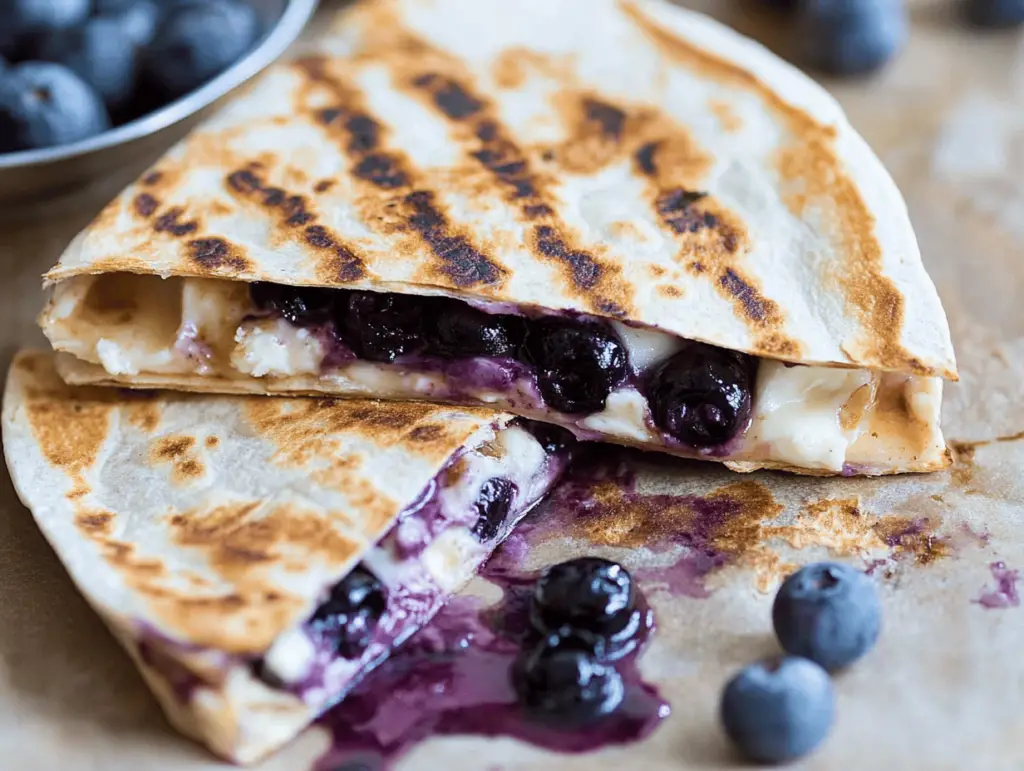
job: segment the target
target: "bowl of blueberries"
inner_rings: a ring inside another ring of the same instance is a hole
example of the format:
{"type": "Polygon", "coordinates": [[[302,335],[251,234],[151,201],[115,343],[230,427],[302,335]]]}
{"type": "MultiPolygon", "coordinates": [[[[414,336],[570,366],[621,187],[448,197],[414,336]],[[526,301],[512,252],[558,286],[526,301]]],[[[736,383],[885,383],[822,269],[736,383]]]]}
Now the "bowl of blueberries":
{"type": "Polygon", "coordinates": [[[0,203],[26,202],[76,189],[119,168],[164,150],[171,129],[193,117],[268,66],[298,37],[316,8],[317,0],[0,0],[0,203]]]}

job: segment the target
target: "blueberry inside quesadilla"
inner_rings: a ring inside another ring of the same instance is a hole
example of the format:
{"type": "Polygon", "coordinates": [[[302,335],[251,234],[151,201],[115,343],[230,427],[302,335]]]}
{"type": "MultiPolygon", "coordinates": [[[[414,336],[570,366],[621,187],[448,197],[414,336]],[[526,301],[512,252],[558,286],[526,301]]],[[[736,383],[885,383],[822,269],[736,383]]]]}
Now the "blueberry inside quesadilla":
{"type": "Polygon", "coordinates": [[[173,724],[230,760],[250,763],[291,739],[431,617],[451,594],[460,589],[529,509],[550,489],[566,464],[572,436],[544,424],[533,426],[496,411],[408,403],[144,393],[66,386],[56,373],[52,354],[27,352],[17,355],[8,377],[2,419],[4,451],[15,487],[76,584],[135,661],[173,724]]]}
{"type": "Polygon", "coordinates": [[[69,248],[47,278],[56,288],[41,321],[67,381],[226,392],[418,399],[494,407],[563,426],[577,435],[726,463],[739,471],[767,467],[822,474],[878,474],[941,469],[949,460],[938,422],[943,378],[957,377],[948,324],[921,258],[903,199],[886,171],[823,89],[752,42],[704,17],[656,0],[505,1],[361,2],[344,12],[319,54],[280,66],[172,151],[108,207],[69,248]]]}

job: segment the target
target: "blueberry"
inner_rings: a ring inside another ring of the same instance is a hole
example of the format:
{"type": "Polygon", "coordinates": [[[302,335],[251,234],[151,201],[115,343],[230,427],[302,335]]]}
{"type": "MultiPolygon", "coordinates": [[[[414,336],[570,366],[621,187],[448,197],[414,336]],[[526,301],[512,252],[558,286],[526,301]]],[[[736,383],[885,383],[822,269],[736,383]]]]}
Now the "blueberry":
{"type": "Polygon", "coordinates": [[[506,520],[517,491],[516,485],[510,480],[506,478],[495,477],[488,480],[483,484],[478,494],[474,507],[477,513],[477,519],[472,529],[473,534],[482,542],[488,542],[495,538],[506,520]]]}
{"type": "Polygon", "coordinates": [[[152,0],[95,0],[95,12],[100,17],[116,21],[123,29],[136,46],[143,47],[149,45],[155,34],[161,18],[161,10],[157,3],[152,0]]]}
{"type": "Polygon", "coordinates": [[[436,324],[432,330],[431,352],[449,358],[464,358],[480,356],[516,358],[523,334],[523,322],[519,317],[489,314],[457,301],[451,301],[439,312],[436,324]]]}
{"type": "Polygon", "coordinates": [[[544,640],[535,647],[520,654],[510,672],[519,703],[530,717],[547,724],[576,728],[594,723],[614,712],[623,701],[625,688],[620,675],[613,667],[597,661],[586,652],[561,645],[557,639],[544,640]]]}
{"type": "Polygon", "coordinates": [[[555,409],[565,413],[593,413],[603,409],[610,392],[625,379],[627,372],[627,354],[618,337],[607,327],[599,323],[585,322],[556,318],[546,318],[535,322],[529,330],[526,341],[527,356],[537,367],[538,387],[546,403],[555,409]]]}
{"type": "Polygon", "coordinates": [[[557,425],[524,419],[520,419],[519,423],[539,442],[548,455],[565,452],[576,444],[576,438],[571,432],[557,425]]]}
{"type": "Polygon", "coordinates": [[[1018,26],[1024,23],[1024,0],[966,0],[963,7],[966,18],[974,26],[993,28],[1018,26]]]}
{"type": "Polygon", "coordinates": [[[865,74],[877,69],[894,57],[907,40],[909,27],[907,12],[903,0],[805,0],[802,15],[801,36],[807,65],[828,73],[838,75],[854,75],[865,74]]]}
{"type": "Polygon", "coordinates": [[[0,0],[0,16],[6,29],[14,31],[15,34],[42,33],[73,27],[84,22],[90,12],[91,0],[0,0]]]}
{"type": "Polygon", "coordinates": [[[253,45],[259,32],[258,19],[252,7],[236,0],[209,0],[202,3],[182,3],[173,7],[160,25],[144,57],[144,72],[146,82],[170,98],[180,97],[198,88],[216,76],[237,60],[253,45]]]}
{"type": "Polygon", "coordinates": [[[819,745],[826,736],[834,717],[834,694],[829,675],[814,662],[797,657],[787,656],[755,663],[741,670],[725,687],[720,704],[720,717],[727,734],[740,752],[750,760],[763,763],[780,763],[803,756],[819,745]]]}
{"type": "Polygon", "coordinates": [[[611,658],[623,653],[623,648],[634,642],[642,626],[641,612],[637,608],[632,576],[621,565],[601,558],[583,557],[554,565],[543,572],[535,586],[530,608],[530,619],[532,627],[544,636],[555,634],[572,639],[579,645],[593,651],[601,657],[611,658]]]}
{"type": "Polygon", "coordinates": [[[880,630],[880,605],[873,583],[863,572],[842,564],[818,563],[803,568],[787,578],[780,588],[773,605],[772,616],[775,630],[783,649],[792,654],[810,659],[830,671],[845,667],[868,652],[876,643],[880,630]]]}
{"type": "Polygon", "coordinates": [[[340,293],[335,290],[313,287],[297,287],[261,282],[255,282],[250,285],[250,292],[253,302],[259,309],[278,313],[291,323],[298,325],[322,322],[328,319],[334,303],[340,293]]]}
{"type": "Polygon", "coordinates": [[[351,659],[360,656],[371,642],[379,620],[386,607],[387,599],[386,591],[378,578],[361,566],[357,566],[347,577],[333,587],[328,598],[316,611],[307,624],[311,630],[322,638],[333,641],[339,654],[345,658],[351,659]]]}
{"type": "Polygon", "coordinates": [[[696,447],[711,447],[728,441],[747,425],[751,409],[754,364],[751,358],[743,354],[695,342],[668,360],[650,376],[647,387],[654,423],[673,438],[696,447]]]}
{"type": "Polygon", "coordinates": [[[27,150],[71,143],[97,135],[110,127],[109,117],[98,94],[75,74],[61,65],[38,62],[26,62],[6,72],[0,82],[0,152],[27,150]]]}
{"type": "Polygon", "coordinates": [[[125,26],[115,18],[95,17],[80,27],[55,32],[46,37],[38,49],[40,59],[65,65],[99,93],[108,109],[115,111],[124,106],[133,95],[136,81],[138,64],[137,49],[125,26]]]}
{"type": "Polygon", "coordinates": [[[358,358],[383,362],[393,362],[397,357],[420,352],[425,347],[424,338],[429,312],[429,301],[425,298],[396,294],[365,291],[356,291],[351,293],[339,310],[342,336],[358,358]]]}

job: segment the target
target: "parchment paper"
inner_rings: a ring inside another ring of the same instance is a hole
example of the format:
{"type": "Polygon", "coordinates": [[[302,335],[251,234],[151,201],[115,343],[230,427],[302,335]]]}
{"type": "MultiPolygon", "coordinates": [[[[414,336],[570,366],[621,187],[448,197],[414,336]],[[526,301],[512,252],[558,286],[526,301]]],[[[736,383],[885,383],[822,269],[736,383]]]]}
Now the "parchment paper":
{"type": "MultiPolygon", "coordinates": [[[[946,391],[944,427],[958,451],[958,464],[947,474],[884,480],[808,480],[768,474],[741,477],[703,464],[659,463],[641,473],[640,486],[691,494],[736,495],[747,501],[733,523],[712,534],[731,563],[702,580],[708,597],[689,597],[647,586],[660,625],[641,667],[672,703],[673,714],[647,741],[590,755],[560,756],[509,740],[450,738],[425,742],[399,765],[402,770],[425,769],[717,769],[738,766],[716,723],[717,694],[732,670],[776,649],[768,620],[772,592],[789,565],[835,554],[858,565],[874,561],[885,610],[883,635],[876,651],[837,679],[838,720],[823,749],[796,767],[812,769],[1024,769],[1024,615],[1008,578],[999,592],[990,564],[1024,569],[1024,77],[1024,38],[1014,33],[980,35],[957,26],[947,2],[915,2],[912,43],[899,61],[875,79],[834,85],[834,91],[896,178],[907,199],[926,260],[950,318],[963,380],[946,391]]],[[[170,731],[131,664],[77,593],[2,474],[0,490],[0,770],[192,771],[227,767],[170,731]]],[[[0,361],[5,371],[15,347],[43,342],[32,321],[40,305],[39,275],[112,192],[137,170],[123,170],[86,195],[8,217],[0,227],[0,361]]],[[[627,508],[618,515],[629,527],[591,528],[536,548],[528,560],[538,566],[575,553],[608,553],[635,567],[666,559],[634,547],[659,511],[627,508]]],[[[686,4],[711,11],[773,45],[783,45],[786,32],[766,15],[741,15],[733,2],[711,0],[686,4]]],[[[316,728],[261,768],[301,771],[325,748],[327,737],[316,728]]]]}

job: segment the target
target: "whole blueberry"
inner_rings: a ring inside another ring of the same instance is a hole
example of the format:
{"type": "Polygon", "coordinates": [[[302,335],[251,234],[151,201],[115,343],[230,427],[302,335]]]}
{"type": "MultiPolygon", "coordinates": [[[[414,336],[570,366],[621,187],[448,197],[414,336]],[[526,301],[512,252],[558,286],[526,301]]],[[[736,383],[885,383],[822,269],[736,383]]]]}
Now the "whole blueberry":
{"type": "Polygon", "coordinates": [[[438,313],[436,324],[432,329],[431,352],[449,358],[464,358],[481,356],[516,358],[523,335],[523,321],[515,316],[489,314],[457,301],[449,301],[438,313]]]}
{"type": "Polygon", "coordinates": [[[327,320],[332,312],[334,303],[341,293],[335,290],[313,287],[298,287],[262,282],[255,282],[250,285],[250,293],[253,301],[258,309],[279,314],[292,324],[301,325],[323,322],[327,320]]]}
{"type": "Polygon", "coordinates": [[[115,111],[124,106],[133,95],[137,77],[138,59],[138,50],[124,25],[116,19],[96,16],[82,26],[52,33],[44,39],[38,50],[38,56],[44,60],[64,65],[75,73],[98,92],[109,110],[115,111]]]}
{"type": "Polygon", "coordinates": [[[522,652],[511,669],[510,674],[519,703],[530,717],[546,724],[576,728],[597,722],[615,711],[624,699],[624,685],[621,677],[614,667],[599,662],[586,652],[561,645],[558,639],[543,640],[533,648],[522,652]]]}
{"type": "Polygon", "coordinates": [[[144,71],[147,84],[158,89],[169,98],[177,98],[197,89],[223,71],[251,48],[259,33],[258,19],[252,7],[236,0],[209,0],[202,3],[180,3],[172,7],[158,29],[144,56],[144,71]]]}
{"type": "Polygon", "coordinates": [[[600,659],[618,658],[633,649],[644,628],[642,612],[636,606],[635,588],[629,572],[619,564],[597,557],[582,557],[555,565],[543,572],[535,586],[530,608],[530,623],[542,637],[553,635],[569,640],[571,645],[593,652],[600,659]]]}
{"type": "Polygon", "coordinates": [[[612,330],[600,323],[554,318],[546,318],[534,322],[529,329],[526,340],[526,356],[537,368],[538,387],[546,403],[555,409],[568,414],[591,413],[600,411],[604,408],[608,394],[626,378],[628,361],[625,348],[612,330]]]}
{"type": "Polygon", "coordinates": [[[386,607],[387,601],[387,592],[377,577],[361,566],[357,566],[349,575],[333,587],[328,598],[316,611],[307,623],[308,627],[322,639],[332,642],[340,655],[350,659],[360,656],[371,642],[378,623],[386,607]]]}
{"type": "Polygon", "coordinates": [[[72,143],[97,135],[110,127],[109,116],[98,94],[73,72],[58,64],[38,62],[26,62],[5,72],[0,81],[0,152],[7,152],[42,148],[72,143]]]}
{"type": "Polygon", "coordinates": [[[832,723],[834,714],[834,693],[830,677],[821,667],[809,660],[792,656],[786,656],[755,663],[743,669],[728,682],[720,699],[720,718],[727,734],[740,752],[749,759],[761,763],[781,763],[806,755],[823,741],[832,723]]]}
{"type": "Polygon", "coordinates": [[[31,33],[40,33],[69,28],[82,23],[88,17],[91,7],[91,0],[0,0],[0,18],[3,26],[20,34],[31,33]]]}
{"type": "Polygon", "coordinates": [[[694,343],[688,346],[668,360],[652,373],[646,386],[654,423],[673,438],[696,447],[708,447],[722,444],[732,438],[747,425],[750,416],[755,366],[751,358],[743,354],[712,346],[694,343]]]}
{"type": "Polygon", "coordinates": [[[864,573],[849,566],[835,563],[818,563],[804,567],[786,579],[776,595],[772,612],[774,628],[781,645],[789,653],[810,659],[830,671],[845,667],[868,652],[877,641],[880,630],[880,604],[873,583],[864,573]]]}
{"type": "Polygon", "coordinates": [[[908,14],[903,0],[804,0],[801,17],[800,36],[807,65],[833,75],[860,75],[876,70],[893,58],[906,42],[909,32],[908,14]]]}
{"type": "Polygon", "coordinates": [[[117,22],[136,46],[145,47],[152,41],[161,19],[161,9],[155,0],[95,0],[95,12],[97,16],[117,22]]]}
{"type": "Polygon", "coordinates": [[[353,291],[339,307],[339,324],[345,341],[359,358],[382,362],[392,362],[400,356],[418,353],[425,347],[425,333],[428,323],[430,304],[426,298],[398,294],[367,291],[353,291]]]}
{"type": "Polygon", "coordinates": [[[966,0],[963,7],[965,16],[969,22],[976,26],[989,28],[1012,27],[1024,24],[1024,0],[966,0]]]}
{"type": "Polygon", "coordinates": [[[517,486],[508,478],[496,477],[488,480],[483,484],[474,503],[477,519],[472,528],[472,533],[483,542],[491,541],[496,537],[507,518],[517,491],[517,486]]]}

